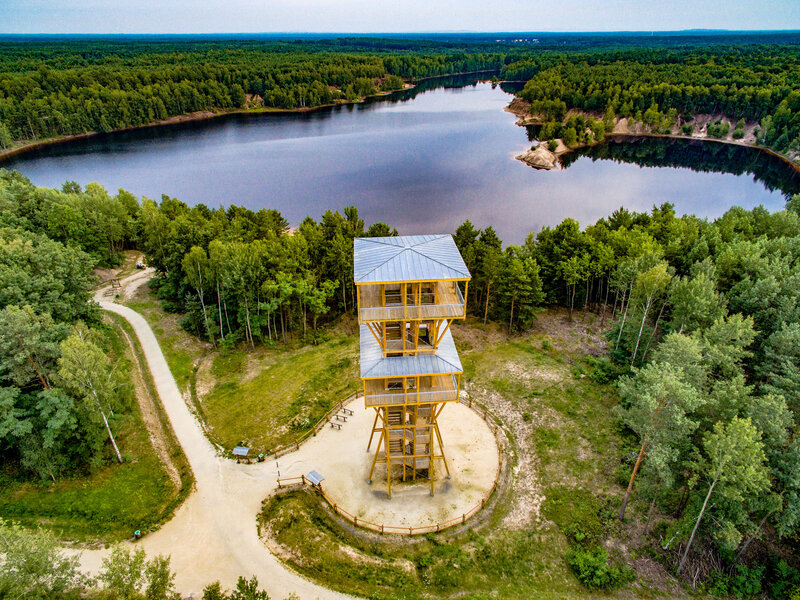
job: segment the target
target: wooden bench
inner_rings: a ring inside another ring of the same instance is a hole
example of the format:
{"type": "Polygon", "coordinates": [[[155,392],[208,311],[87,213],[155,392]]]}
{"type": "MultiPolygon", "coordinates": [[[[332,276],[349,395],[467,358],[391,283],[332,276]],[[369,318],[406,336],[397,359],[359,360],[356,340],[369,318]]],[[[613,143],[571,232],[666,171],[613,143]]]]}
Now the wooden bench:
{"type": "Polygon", "coordinates": [[[332,429],[333,428],[334,428],[338,430],[341,430],[341,425],[342,424],[331,421],[329,423],[332,429]]]}
{"type": "Polygon", "coordinates": [[[343,412],[347,415],[351,416],[353,415],[353,411],[350,409],[344,408],[345,407],[341,408],[342,413],[343,412]]]}
{"type": "Polygon", "coordinates": [[[338,420],[346,422],[348,417],[340,414],[336,414],[335,416],[338,420]]]}

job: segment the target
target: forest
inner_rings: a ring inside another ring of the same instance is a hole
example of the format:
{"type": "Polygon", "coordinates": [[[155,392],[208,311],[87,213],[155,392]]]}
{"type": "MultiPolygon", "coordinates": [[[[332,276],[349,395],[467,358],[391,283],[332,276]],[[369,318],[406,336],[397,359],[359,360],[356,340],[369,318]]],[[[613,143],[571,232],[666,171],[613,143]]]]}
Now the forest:
{"type": "MultiPolygon", "coordinates": [[[[757,143],[781,152],[800,151],[800,58],[797,35],[789,34],[657,37],[573,36],[544,36],[532,45],[518,45],[507,39],[484,39],[479,36],[441,36],[437,39],[355,38],[295,40],[174,38],[130,40],[102,39],[0,39],[0,147],[88,132],[105,132],[147,124],[195,111],[306,109],[333,103],[355,101],[373,94],[401,89],[405,82],[433,76],[476,71],[492,71],[506,80],[528,81],[520,96],[531,103],[531,111],[545,120],[541,139],[563,138],[568,145],[599,140],[612,129],[615,117],[625,117],[657,133],[694,131],[693,114],[715,114],[735,122],[733,136],[744,135],[744,125],[757,123],[757,143]],[[585,112],[564,121],[570,109],[585,112]]],[[[708,134],[727,137],[729,124],[720,122],[708,134]]]]}
{"type": "MultiPolygon", "coordinates": [[[[757,123],[756,142],[782,152],[800,150],[800,53],[795,45],[720,46],[703,48],[618,50],[549,54],[527,58],[507,65],[502,70],[503,77],[528,80],[519,96],[531,103],[531,112],[544,118],[543,139],[562,137],[567,145],[601,139],[610,131],[616,117],[623,117],[646,126],[654,133],[692,133],[694,116],[700,113],[724,116],[737,123],[734,138],[743,138],[745,122],[757,123]],[[587,121],[580,115],[571,115],[566,124],[564,120],[569,110],[577,110],[595,116],[587,121]]],[[[712,137],[727,137],[728,128],[708,131],[712,137]]]]}
{"type": "MultiPolygon", "coordinates": [[[[522,245],[504,245],[491,226],[479,230],[466,220],[453,234],[473,276],[468,303],[475,319],[497,321],[512,334],[531,328],[543,306],[564,306],[570,320],[594,313],[607,335],[609,355],[595,357],[592,378],[615,383],[620,393],[615,415],[633,449],[619,468],[629,486],[619,501],[619,518],[623,520],[631,496],[646,500],[651,510],[677,516],[663,536],[686,540],[686,551],[673,566],[683,574],[692,560],[711,552],[720,565],[761,580],[766,566],[745,554],[754,541],[797,554],[800,517],[800,201],[796,194],[782,212],[733,208],[714,221],[677,215],[669,203],[640,214],[621,209],[585,228],[572,219],[529,235],[522,245]]],[[[352,245],[354,237],[397,235],[384,223],[365,224],[354,207],[326,212],[319,221],[308,217],[294,230],[276,210],[193,207],[165,195],[159,203],[121,191],[112,196],[96,183],[83,188],[70,181],[59,190],[37,188],[17,172],[1,171],[0,178],[0,446],[3,461],[47,480],[117,458],[113,436],[121,381],[104,354],[97,309],[89,300],[94,266],[115,264],[124,248],[139,248],[158,273],[152,285],[166,310],[182,314],[183,328],[217,346],[283,344],[290,338],[314,345],[325,339],[325,325],[355,311],[355,288],[352,278],[352,245]]],[[[728,585],[722,566],[715,585],[728,585]]]]}
{"type": "Polygon", "coordinates": [[[427,54],[412,51],[384,57],[374,51],[364,51],[361,44],[297,43],[210,42],[137,44],[89,41],[85,42],[0,44],[0,148],[11,146],[15,140],[35,140],[94,131],[103,132],[144,125],[173,116],[198,111],[218,111],[248,107],[283,109],[299,109],[355,100],[380,92],[403,89],[403,78],[409,79],[489,69],[496,70],[502,66],[503,54],[453,51],[427,54]]]}

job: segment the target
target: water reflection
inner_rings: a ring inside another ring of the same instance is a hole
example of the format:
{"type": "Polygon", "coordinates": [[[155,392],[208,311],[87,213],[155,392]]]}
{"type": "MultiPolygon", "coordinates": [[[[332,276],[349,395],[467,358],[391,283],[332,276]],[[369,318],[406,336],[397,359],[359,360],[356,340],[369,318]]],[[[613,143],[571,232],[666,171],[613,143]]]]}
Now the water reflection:
{"type": "Polygon", "coordinates": [[[602,144],[562,156],[562,165],[568,167],[583,157],[587,157],[594,161],[598,160],[637,164],[643,166],[688,168],[694,171],[712,173],[729,173],[737,175],[751,175],[755,181],[760,182],[771,191],[781,191],[788,195],[800,193],[800,174],[775,157],[763,152],[740,146],[695,140],[651,138],[647,137],[633,138],[626,136],[611,137],[602,144]]]}
{"type": "Polygon", "coordinates": [[[396,226],[401,233],[448,232],[468,217],[479,227],[493,224],[505,242],[521,242],[527,233],[572,217],[586,225],[622,206],[641,211],[669,200],[681,211],[715,218],[733,204],[749,208],[763,203],[770,211],[784,207],[783,190],[794,189],[780,173],[791,169],[761,153],[718,145],[683,148],[679,145],[609,143],[568,157],[569,168],[555,172],[538,172],[512,158],[530,146],[526,130],[515,125],[516,118],[503,110],[511,98],[501,87],[477,82],[474,76],[422,82],[417,88],[352,106],[339,106],[302,114],[231,115],[223,118],[100,136],[79,142],[46,148],[8,163],[40,185],[56,187],[69,178],[83,184],[98,180],[110,190],[121,188],[157,199],[162,193],[195,204],[278,208],[294,225],[308,215],[318,218],[325,210],[355,204],[368,223],[379,219],[396,226]],[[758,173],[759,182],[745,174],[758,173]]]}

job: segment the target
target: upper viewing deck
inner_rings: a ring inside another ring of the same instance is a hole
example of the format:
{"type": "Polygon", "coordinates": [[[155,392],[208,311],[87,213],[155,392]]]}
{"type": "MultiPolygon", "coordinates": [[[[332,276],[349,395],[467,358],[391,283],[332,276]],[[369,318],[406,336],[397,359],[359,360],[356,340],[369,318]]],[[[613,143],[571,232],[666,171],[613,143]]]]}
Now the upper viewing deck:
{"type": "Polygon", "coordinates": [[[402,320],[428,320],[458,318],[464,318],[466,314],[464,296],[457,280],[435,282],[376,284],[358,285],[359,322],[395,321],[402,320]]]}
{"type": "Polygon", "coordinates": [[[359,322],[409,320],[426,320],[464,318],[466,313],[465,294],[471,276],[451,235],[422,235],[369,238],[358,238],[354,240],[354,280],[358,290],[359,322]]]}
{"type": "Polygon", "coordinates": [[[459,252],[451,235],[422,235],[367,238],[355,238],[354,243],[354,281],[356,285],[373,284],[448,281],[468,281],[471,276],[459,252]]]}

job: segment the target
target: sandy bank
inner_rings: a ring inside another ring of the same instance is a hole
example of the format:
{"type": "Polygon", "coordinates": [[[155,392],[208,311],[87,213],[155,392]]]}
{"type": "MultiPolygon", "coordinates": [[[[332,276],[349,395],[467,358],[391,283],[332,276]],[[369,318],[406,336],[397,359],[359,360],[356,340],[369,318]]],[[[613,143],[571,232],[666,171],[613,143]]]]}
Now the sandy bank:
{"type": "MultiPolygon", "coordinates": [[[[614,129],[602,140],[588,144],[584,142],[568,148],[559,138],[557,149],[552,154],[557,157],[570,152],[602,143],[610,137],[621,137],[638,138],[645,137],[710,142],[752,148],[779,159],[800,174],[800,166],[792,157],[755,144],[755,124],[747,124],[743,138],[737,140],[732,138],[735,121],[721,115],[696,114],[693,122],[700,130],[688,135],[651,133],[641,123],[631,126],[626,118],[615,118],[614,129]],[[726,138],[711,137],[707,133],[707,125],[721,118],[731,123],[730,132],[726,138]]],[[[516,96],[504,110],[518,117],[517,125],[522,126],[544,124],[540,118],[530,113],[530,104],[516,96]]],[[[542,146],[515,157],[535,168],[546,169],[551,167],[539,166],[531,162],[541,162],[541,158],[535,158],[533,154],[538,153],[540,157],[542,146]]],[[[567,114],[581,114],[580,111],[571,111],[567,114]]],[[[585,113],[581,113],[587,116],[598,117],[585,113]]]]}

